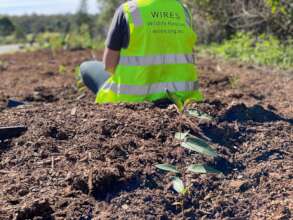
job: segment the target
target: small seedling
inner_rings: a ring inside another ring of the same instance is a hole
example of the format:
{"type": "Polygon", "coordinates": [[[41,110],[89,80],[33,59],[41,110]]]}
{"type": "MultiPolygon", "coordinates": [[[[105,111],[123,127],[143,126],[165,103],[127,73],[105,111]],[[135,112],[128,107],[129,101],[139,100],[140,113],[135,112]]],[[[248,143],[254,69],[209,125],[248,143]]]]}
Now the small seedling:
{"type": "MultiPolygon", "coordinates": [[[[185,199],[189,194],[191,186],[186,186],[182,180],[177,176],[176,176],[172,178],[172,186],[174,190],[178,193],[179,197],[178,202],[173,203],[173,205],[179,205],[182,211],[182,218],[183,220],[185,216],[184,209],[184,203],[185,199]]],[[[198,174],[221,174],[221,172],[207,165],[204,165],[201,164],[197,165],[191,165],[187,167],[186,166],[186,171],[198,174]]],[[[176,166],[168,164],[160,164],[156,165],[156,167],[161,170],[168,172],[174,173],[179,176],[181,172],[176,168],[176,166]]]]}
{"type": "Polygon", "coordinates": [[[168,99],[174,103],[176,107],[179,114],[183,113],[186,106],[185,105],[179,97],[172,93],[167,89],[166,88],[166,92],[168,99]]]}
{"type": "MultiPolygon", "coordinates": [[[[189,191],[190,187],[185,187],[185,185],[181,179],[177,176],[176,176],[172,178],[172,186],[174,190],[178,193],[180,198],[178,200],[180,201],[178,202],[173,203],[173,205],[178,205],[181,207],[183,219],[184,217],[184,202],[185,198],[189,193],[189,191]]],[[[176,167],[172,165],[168,164],[160,164],[155,166],[161,170],[174,173],[178,175],[180,173],[176,167]]]]}
{"type": "Polygon", "coordinates": [[[177,111],[180,117],[180,122],[179,129],[181,133],[183,132],[182,129],[182,125],[183,117],[185,112],[190,116],[209,121],[213,120],[213,117],[209,115],[208,114],[196,109],[193,109],[187,110],[188,105],[192,103],[193,101],[192,99],[188,99],[183,102],[178,96],[166,89],[166,93],[169,100],[175,104],[177,111]]]}
{"type": "Polygon", "coordinates": [[[189,187],[185,187],[185,185],[183,181],[178,177],[173,177],[172,184],[173,189],[180,195],[180,199],[179,202],[173,203],[173,205],[179,205],[181,207],[182,213],[182,218],[184,219],[185,214],[184,211],[184,204],[185,198],[189,193],[189,187]]]}
{"type": "Polygon", "coordinates": [[[85,90],[85,86],[82,80],[80,73],[80,67],[78,66],[75,67],[75,72],[76,86],[79,92],[81,93],[85,90]]]}
{"type": "Polygon", "coordinates": [[[175,105],[180,118],[179,121],[180,119],[179,129],[181,134],[183,132],[182,129],[183,117],[185,110],[187,107],[187,106],[191,101],[192,100],[188,99],[184,102],[176,95],[175,94],[170,92],[170,91],[166,89],[166,93],[169,100],[173,102],[175,105]]]}
{"type": "MultiPolygon", "coordinates": [[[[182,122],[183,116],[185,112],[192,116],[203,119],[212,120],[212,117],[205,113],[196,110],[192,110],[186,111],[187,106],[192,100],[187,100],[184,102],[181,101],[181,99],[167,90],[166,89],[167,96],[176,106],[178,112],[180,116],[180,132],[175,134],[175,139],[180,140],[181,146],[192,151],[208,156],[213,157],[213,158],[218,156],[217,152],[205,141],[195,136],[191,135],[189,131],[185,132],[182,132],[182,122]]],[[[182,219],[185,216],[184,211],[184,203],[185,197],[189,194],[189,190],[191,186],[190,187],[186,187],[183,181],[177,176],[173,178],[172,183],[173,188],[180,196],[180,201],[173,205],[180,205],[182,212],[182,219]]],[[[221,172],[216,169],[206,165],[200,164],[198,165],[191,165],[186,167],[186,171],[198,174],[220,174],[221,172]]],[[[166,164],[159,164],[154,166],[159,169],[164,171],[171,172],[177,174],[177,175],[181,173],[174,165],[166,164]]]]}
{"type": "Polygon", "coordinates": [[[64,75],[66,72],[66,67],[63,65],[59,65],[58,70],[59,74],[64,75]]]}
{"type": "Polygon", "coordinates": [[[229,78],[229,82],[231,86],[232,89],[237,89],[239,86],[240,77],[238,76],[232,76],[230,77],[229,78]]]}

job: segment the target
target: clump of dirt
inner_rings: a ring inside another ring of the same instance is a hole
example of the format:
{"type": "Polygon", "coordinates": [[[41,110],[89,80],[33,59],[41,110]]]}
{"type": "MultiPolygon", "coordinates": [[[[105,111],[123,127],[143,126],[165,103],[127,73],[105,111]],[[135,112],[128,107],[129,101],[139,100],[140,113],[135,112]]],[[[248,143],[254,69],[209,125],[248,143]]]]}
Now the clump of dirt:
{"type": "Polygon", "coordinates": [[[222,87],[228,86],[230,84],[230,80],[229,76],[225,76],[223,77],[219,77],[215,79],[211,79],[208,84],[208,86],[212,86],[213,85],[217,86],[222,87]]]}
{"type": "Polygon", "coordinates": [[[220,121],[229,121],[227,122],[236,121],[243,122],[250,121],[259,122],[261,123],[266,122],[270,122],[284,120],[284,119],[275,113],[271,111],[265,109],[261,106],[259,105],[255,105],[251,107],[247,107],[246,105],[242,103],[242,104],[235,105],[228,109],[224,115],[220,118],[220,121]]]}
{"type": "Polygon", "coordinates": [[[53,217],[52,215],[54,212],[49,203],[46,199],[45,201],[34,201],[33,203],[29,204],[24,207],[19,211],[16,214],[16,220],[31,219],[44,219],[48,220],[53,219],[53,217]]]}
{"type": "Polygon", "coordinates": [[[74,189],[79,190],[86,194],[89,194],[93,196],[98,200],[105,200],[110,194],[114,194],[120,191],[123,186],[127,182],[124,175],[124,166],[119,166],[112,168],[107,167],[103,168],[91,168],[84,172],[82,176],[75,176],[72,180],[71,184],[74,189]]]}
{"type": "Polygon", "coordinates": [[[24,101],[31,102],[54,102],[58,100],[58,99],[52,92],[52,90],[44,87],[37,87],[33,93],[34,94],[29,95],[25,97],[24,101]]]}
{"type": "Polygon", "coordinates": [[[198,126],[202,129],[202,132],[214,142],[224,146],[229,147],[230,150],[235,151],[233,147],[233,145],[237,144],[241,144],[245,139],[246,138],[242,135],[245,134],[245,127],[241,127],[233,125],[229,125],[231,124],[225,122],[221,123],[211,122],[213,123],[202,123],[198,126]]]}
{"type": "Polygon", "coordinates": [[[53,127],[49,127],[48,130],[45,135],[48,137],[55,138],[53,139],[60,140],[67,140],[69,138],[69,134],[65,131],[62,130],[62,129],[52,126],[53,127]]]}
{"type": "Polygon", "coordinates": [[[92,195],[96,198],[96,199],[101,200],[107,199],[108,194],[114,194],[120,191],[123,186],[123,183],[127,184],[127,182],[124,178],[124,166],[119,166],[120,170],[116,168],[112,169],[107,168],[109,169],[95,170],[93,173],[93,186],[91,190],[92,195]]]}

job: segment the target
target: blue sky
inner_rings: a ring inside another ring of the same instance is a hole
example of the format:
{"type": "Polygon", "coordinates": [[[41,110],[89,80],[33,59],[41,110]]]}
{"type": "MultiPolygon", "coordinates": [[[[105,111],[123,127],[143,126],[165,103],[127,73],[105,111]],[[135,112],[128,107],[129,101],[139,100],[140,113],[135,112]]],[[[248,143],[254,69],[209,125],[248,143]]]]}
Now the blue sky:
{"type": "MultiPolygon", "coordinates": [[[[0,0],[0,14],[17,15],[37,13],[38,14],[51,14],[70,13],[74,13],[78,9],[80,2],[80,0],[0,0]]],[[[95,13],[98,11],[97,7],[96,0],[89,0],[89,10],[91,13],[95,13]]]]}

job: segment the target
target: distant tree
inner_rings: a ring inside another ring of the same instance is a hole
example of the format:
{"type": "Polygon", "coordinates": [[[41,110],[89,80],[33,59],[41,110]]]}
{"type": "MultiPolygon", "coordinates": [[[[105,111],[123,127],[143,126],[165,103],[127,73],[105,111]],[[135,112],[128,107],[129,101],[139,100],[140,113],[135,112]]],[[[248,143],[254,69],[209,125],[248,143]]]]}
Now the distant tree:
{"type": "Polygon", "coordinates": [[[89,17],[88,8],[88,0],[81,0],[80,3],[80,5],[78,11],[76,15],[76,23],[79,27],[80,26],[83,24],[87,24],[87,25],[91,24],[92,21],[90,15],[89,17]]]}
{"type": "Polygon", "coordinates": [[[272,34],[282,39],[287,39],[293,36],[293,7],[292,0],[288,1],[282,0],[261,0],[257,1],[253,0],[181,0],[187,4],[189,9],[192,11],[194,24],[199,35],[199,41],[203,43],[208,43],[216,41],[220,42],[225,39],[228,39],[233,36],[236,32],[243,31],[255,33],[256,35],[263,34],[272,34]]]}
{"type": "Polygon", "coordinates": [[[16,39],[21,40],[25,39],[26,38],[26,34],[25,36],[23,29],[19,26],[16,26],[15,29],[15,35],[16,39]]]}
{"type": "Polygon", "coordinates": [[[112,1],[106,0],[97,0],[100,10],[101,11],[97,21],[97,25],[100,30],[104,32],[103,34],[106,35],[108,27],[118,6],[124,2],[126,2],[126,0],[110,0],[112,1]]]}
{"type": "Polygon", "coordinates": [[[13,34],[14,30],[15,32],[15,27],[11,20],[7,17],[3,17],[1,18],[0,19],[0,35],[3,36],[7,36],[13,34]]]}
{"type": "Polygon", "coordinates": [[[79,13],[88,14],[88,0],[80,0],[80,5],[78,11],[79,13]]]}

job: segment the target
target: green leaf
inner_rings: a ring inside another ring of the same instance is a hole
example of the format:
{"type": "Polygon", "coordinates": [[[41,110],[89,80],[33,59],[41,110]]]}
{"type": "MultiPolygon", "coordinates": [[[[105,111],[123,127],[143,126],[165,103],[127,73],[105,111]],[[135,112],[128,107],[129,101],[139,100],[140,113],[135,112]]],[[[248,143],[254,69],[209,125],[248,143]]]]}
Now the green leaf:
{"type": "Polygon", "coordinates": [[[183,181],[179,178],[178,177],[174,177],[172,181],[172,185],[174,190],[180,194],[184,194],[186,190],[184,186],[184,185],[183,181]]]}
{"type": "Polygon", "coordinates": [[[206,165],[192,165],[188,167],[187,171],[188,171],[199,174],[219,174],[223,173],[218,170],[206,165]]]}
{"type": "Polygon", "coordinates": [[[81,79],[80,68],[81,67],[77,66],[75,68],[75,74],[74,72],[75,78],[76,80],[80,80],[81,79]]]}
{"type": "Polygon", "coordinates": [[[155,165],[158,169],[170,172],[179,173],[180,173],[175,166],[168,164],[157,164],[159,165],[155,165]]]}
{"type": "Polygon", "coordinates": [[[189,131],[188,131],[184,133],[179,133],[179,132],[175,134],[175,139],[179,140],[180,141],[184,141],[189,134],[189,131]]]}
{"type": "Polygon", "coordinates": [[[201,119],[208,120],[210,121],[213,120],[213,117],[209,115],[208,114],[195,109],[190,109],[189,111],[188,109],[188,114],[191,116],[201,119]]]}
{"type": "Polygon", "coordinates": [[[167,96],[169,100],[173,102],[176,106],[178,110],[178,112],[182,113],[184,109],[184,105],[183,103],[178,96],[166,89],[167,96]]]}
{"type": "Polygon", "coordinates": [[[210,145],[203,140],[194,136],[190,135],[188,135],[185,140],[181,145],[183,147],[196,152],[203,154],[208,156],[215,157],[217,156],[217,152],[214,149],[210,147],[210,145]]]}
{"type": "Polygon", "coordinates": [[[184,106],[185,108],[190,104],[193,102],[195,102],[195,100],[191,98],[184,101],[184,106]]]}

